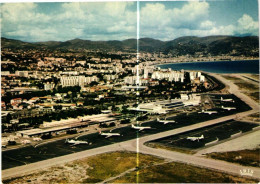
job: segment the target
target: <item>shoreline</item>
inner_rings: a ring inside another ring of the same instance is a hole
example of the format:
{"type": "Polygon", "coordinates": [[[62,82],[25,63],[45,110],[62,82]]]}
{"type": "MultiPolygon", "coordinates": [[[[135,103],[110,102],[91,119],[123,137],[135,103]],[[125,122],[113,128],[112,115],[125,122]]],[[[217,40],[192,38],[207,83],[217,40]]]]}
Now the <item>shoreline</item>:
{"type": "MultiPolygon", "coordinates": [[[[249,59],[247,60],[235,60],[229,61],[229,60],[211,61],[197,61],[179,62],[175,62],[161,63],[150,65],[156,67],[160,67],[166,65],[173,65],[175,64],[177,65],[194,64],[192,63],[196,64],[213,63],[230,62],[238,62],[255,61],[260,61],[256,59],[249,59]]],[[[231,71],[210,71],[203,69],[192,69],[192,67],[189,69],[183,69],[186,71],[198,71],[206,73],[221,74],[248,74],[259,75],[259,72],[254,71],[252,72],[245,72],[237,71],[239,72],[231,71]]],[[[210,66],[208,69],[211,70],[210,66]]],[[[171,66],[167,67],[170,68],[171,68],[171,66]]],[[[160,68],[163,69],[167,69],[165,68],[160,68]]],[[[179,69],[174,69],[177,70],[181,70],[179,69]]]]}
{"type": "Polygon", "coordinates": [[[193,60],[189,61],[181,61],[171,62],[167,62],[159,64],[155,64],[158,65],[173,64],[188,63],[198,63],[213,62],[230,62],[245,61],[256,61],[260,59],[258,58],[254,58],[256,59],[250,59],[234,60],[215,60],[199,61],[191,61],[193,60]]]}

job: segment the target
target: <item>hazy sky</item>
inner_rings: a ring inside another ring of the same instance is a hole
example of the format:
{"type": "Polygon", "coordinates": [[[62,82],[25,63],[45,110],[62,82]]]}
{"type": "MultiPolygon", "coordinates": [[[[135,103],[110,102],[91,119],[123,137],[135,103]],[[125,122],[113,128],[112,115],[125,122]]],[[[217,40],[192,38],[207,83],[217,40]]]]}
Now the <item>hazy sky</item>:
{"type": "MultiPolygon", "coordinates": [[[[78,38],[92,40],[121,40],[131,38],[136,38],[137,30],[137,2],[132,2],[86,2],[78,3],[74,2],[58,3],[9,3],[1,4],[1,35],[8,38],[19,39],[25,41],[47,41],[51,40],[62,41],[78,38]]],[[[181,36],[197,36],[220,35],[234,35],[238,36],[245,35],[258,35],[258,4],[257,0],[217,0],[215,1],[200,1],[196,2],[178,1],[154,1],[148,2],[146,1],[140,2],[140,37],[149,37],[162,40],[171,40],[181,36]]]]}

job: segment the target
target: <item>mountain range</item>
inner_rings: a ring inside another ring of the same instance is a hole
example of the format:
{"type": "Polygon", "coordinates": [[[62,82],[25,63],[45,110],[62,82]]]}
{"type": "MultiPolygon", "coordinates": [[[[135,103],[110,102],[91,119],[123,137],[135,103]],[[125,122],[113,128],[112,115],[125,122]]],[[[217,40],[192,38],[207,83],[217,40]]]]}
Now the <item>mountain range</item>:
{"type": "MultiPolygon", "coordinates": [[[[247,36],[243,37],[229,36],[211,36],[203,37],[189,36],[185,36],[169,41],[163,41],[155,39],[149,38],[143,38],[139,39],[139,47],[140,51],[157,52],[170,53],[175,56],[185,55],[189,54],[190,55],[219,55],[226,54],[240,56],[240,55],[249,56],[259,56],[259,36],[247,36]]],[[[78,39],[69,40],[64,42],[58,41],[34,42],[26,42],[18,40],[10,39],[2,37],[1,40],[1,49],[8,48],[17,50],[21,49],[25,50],[34,49],[65,50],[79,50],[83,49],[92,50],[117,51],[136,50],[137,40],[135,39],[129,39],[121,41],[114,40],[110,41],[94,41],[78,39]]]]}

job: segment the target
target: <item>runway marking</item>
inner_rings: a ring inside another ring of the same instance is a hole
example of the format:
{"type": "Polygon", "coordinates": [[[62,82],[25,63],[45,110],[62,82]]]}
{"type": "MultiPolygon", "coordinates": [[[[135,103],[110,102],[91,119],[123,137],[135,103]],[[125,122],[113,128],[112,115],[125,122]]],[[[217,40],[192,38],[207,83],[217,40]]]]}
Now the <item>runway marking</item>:
{"type": "Polygon", "coordinates": [[[21,161],[8,156],[4,156],[10,159],[24,164],[27,165],[29,163],[21,161]]]}

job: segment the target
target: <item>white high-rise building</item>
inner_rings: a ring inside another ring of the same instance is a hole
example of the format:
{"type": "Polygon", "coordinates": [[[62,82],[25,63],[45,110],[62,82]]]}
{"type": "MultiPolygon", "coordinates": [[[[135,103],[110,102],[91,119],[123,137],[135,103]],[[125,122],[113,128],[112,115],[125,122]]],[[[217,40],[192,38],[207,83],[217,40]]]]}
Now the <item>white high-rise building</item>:
{"type": "Polygon", "coordinates": [[[200,76],[200,81],[203,82],[205,81],[205,76],[201,75],[200,76]]]}
{"type": "Polygon", "coordinates": [[[152,73],[152,78],[155,79],[162,80],[160,79],[165,79],[169,81],[173,81],[178,82],[178,81],[183,82],[184,80],[184,72],[176,71],[156,71],[152,73]]]}
{"type": "Polygon", "coordinates": [[[96,81],[96,82],[98,81],[98,77],[94,76],[88,77],[86,77],[82,75],[78,76],[63,76],[60,78],[61,84],[63,87],[72,86],[85,86],[83,85],[88,84],[92,82],[92,81],[96,81]]]}

